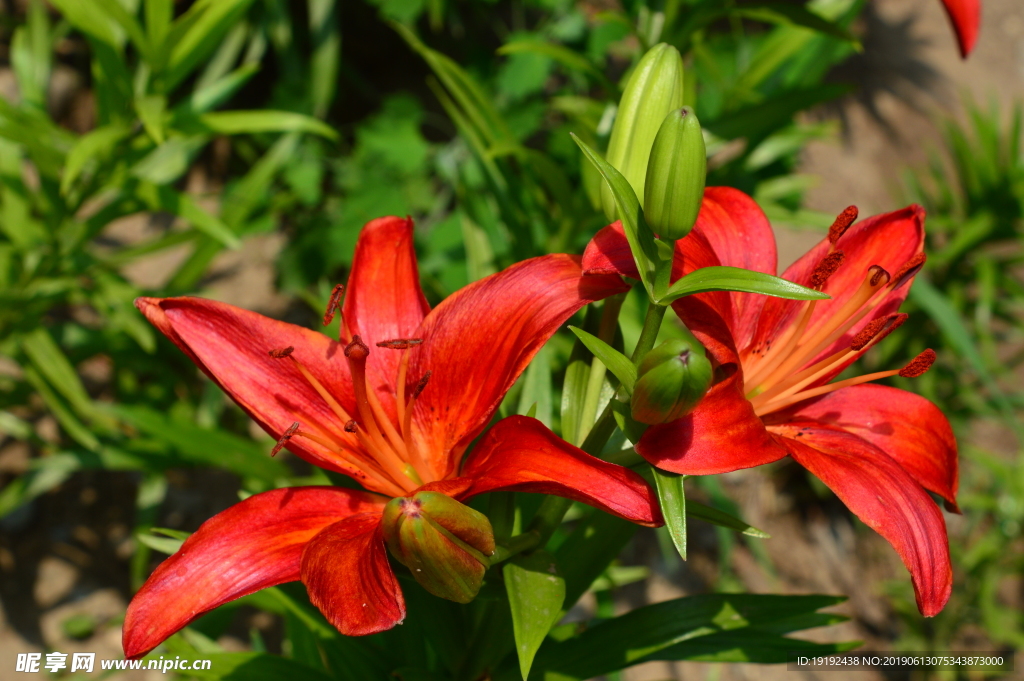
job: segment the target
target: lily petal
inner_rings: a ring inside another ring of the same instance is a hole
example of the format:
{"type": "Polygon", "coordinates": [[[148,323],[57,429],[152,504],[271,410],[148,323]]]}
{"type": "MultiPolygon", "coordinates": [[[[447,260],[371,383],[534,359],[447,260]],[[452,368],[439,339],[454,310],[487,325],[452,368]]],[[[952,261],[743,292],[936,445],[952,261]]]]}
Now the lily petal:
{"type": "MultiPolygon", "coordinates": [[[[352,335],[360,335],[371,350],[367,365],[371,383],[381,395],[394,393],[394,383],[402,353],[373,347],[379,341],[412,338],[430,308],[421,290],[414,247],[412,219],[385,217],[371,221],[363,228],[357,242],[343,308],[345,339],[350,340],[352,335]]],[[[381,401],[391,405],[392,397],[381,401]]]]}
{"type": "MultiPolygon", "coordinates": [[[[806,332],[809,336],[856,294],[872,265],[879,265],[893,276],[912,258],[922,252],[924,240],[924,209],[913,205],[901,210],[868,218],[852,225],[839,240],[836,247],[846,255],[842,265],[828,280],[823,289],[832,299],[817,302],[806,332]]],[[[751,345],[759,345],[779,336],[781,330],[788,327],[805,308],[805,302],[770,298],[765,300],[755,332],[748,345],[736,344],[741,351],[751,345]]],[[[814,361],[826,357],[849,345],[853,337],[875,318],[897,310],[907,295],[911,284],[907,283],[888,294],[875,310],[850,329],[845,335],[821,351],[814,361]]],[[[809,287],[813,271],[822,258],[829,252],[830,243],[824,239],[783,272],[782,278],[809,287]]],[[[837,374],[845,365],[836,369],[837,374]]]]}
{"type": "MultiPolygon", "coordinates": [[[[293,347],[293,354],[350,414],[356,411],[351,379],[341,346],[320,333],[226,304],[201,298],[184,297],[163,299],[139,298],[134,304],[158,329],[181,349],[216,383],[274,438],[279,439],[297,419],[303,431],[310,431],[321,439],[336,442],[339,450],[359,451],[354,437],[344,431],[344,424],[304,377],[291,359],[276,359],[267,354],[271,350],[293,347]]],[[[349,475],[370,489],[377,489],[365,473],[349,463],[335,451],[298,435],[288,440],[287,449],[315,465],[349,475]]]]}
{"type": "Polygon", "coordinates": [[[981,15],[981,5],[980,0],[942,0],[944,6],[955,31],[959,47],[962,57],[966,58],[975,46],[980,25],[981,15]]]}
{"type": "Polygon", "coordinates": [[[786,446],[793,458],[830,487],[853,513],[892,544],[910,572],[920,613],[932,617],[942,610],[950,595],[952,587],[952,573],[945,523],[940,510],[928,494],[903,467],[879,448],[855,434],[810,421],[790,423],[772,428],[786,446]]]}
{"type": "Polygon", "coordinates": [[[958,457],[957,446],[951,426],[939,408],[921,396],[891,387],[872,384],[865,384],[842,389],[798,406],[784,413],[768,415],[765,419],[771,429],[771,422],[794,421],[812,421],[849,432],[879,448],[895,461],[923,487],[941,496],[955,509],[958,484],[958,457]]]}
{"type": "Polygon", "coordinates": [[[485,492],[508,490],[551,494],[585,503],[622,518],[647,526],[658,526],[663,524],[656,495],[641,477],[629,469],[597,459],[559,438],[538,420],[524,416],[512,416],[498,421],[477,444],[469,456],[458,480],[471,480],[471,485],[456,497],[463,500],[485,492]]]}
{"type": "Polygon", "coordinates": [[[742,392],[742,383],[737,372],[715,385],[692,413],[674,421],[649,427],[636,445],[636,451],[653,465],[664,470],[687,475],[705,475],[723,473],[770,463],[785,457],[787,452],[770,435],[742,392]]]}
{"type": "Polygon", "coordinates": [[[582,277],[579,257],[559,254],[528,259],[455,292],[429,313],[417,334],[425,342],[411,350],[409,380],[412,386],[431,370],[431,379],[416,402],[413,420],[426,451],[435,453],[434,467],[441,479],[453,472],[470,441],[486,426],[503,397],[542,346],[565,320],[586,304],[629,289],[617,275],[582,277]]]}
{"type": "Polygon", "coordinates": [[[225,603],[267,587],[299,579],[301,557],[304,545],[322,530],[348,516],[374,510],[379,514],[387,499],[373,494],[332,487],[300,487],[274,490],[252,496],[209,519],[184,543],[179,551],[160,564],[131,601],[124,622],[123,645],[126,657],[135,658],[144,655],[172,634],[202,614],[225,603]]]}
{"type": "Polygon", "coordinates": [[[368,635],[390,629],[405,619],[405,603],[399,584],[389,564],[380,522],[381,511],[349,517],[326,528],[310,540],[302,554],[301,573],[311,601],[342,634],[350,636],[368,635]]]}

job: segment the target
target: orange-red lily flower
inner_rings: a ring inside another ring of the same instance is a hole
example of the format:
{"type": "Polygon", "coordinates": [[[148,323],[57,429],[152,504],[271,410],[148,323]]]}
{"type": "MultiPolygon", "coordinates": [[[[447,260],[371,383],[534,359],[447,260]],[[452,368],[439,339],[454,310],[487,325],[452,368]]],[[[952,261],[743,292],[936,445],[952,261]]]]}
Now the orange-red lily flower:
{"type": "MultiPolygon", "coordinates": [[[[342,311],[342,340],[225,304],[196,298],[139,299],[136,304],[146,317],[284,447],[317,466],[353,477],[368,491],[328,487],[296,487],[257,494],[213,517],[157,568],[128,606],[122,641],[127,657],[141,656],[203,612],[264,587],[302,579],[315,606],[345,635],[361,635],[387,630],[405,618],[404,600],[387,557],[381,519],[389,498],[405,499],[424,492],[440,492],[460,502],[484,492],[515,490],[553,494],[577,500],[646,526],[661,524],[656,499],[642,478],[627,469],[603,462],[562,441],[535,419],[519,416],[502,419],[484,435],[463,462],[463,454],[490,422],[501,400],[546,340],[581,306],[625,289],[619,276],[583,277],[578,256],[550,255],[525,261],[459,290],[431,311],[419,287],[411,220],[384,218],[369,223],[360,234],[342,311]]],[[[340,290],[335,291],[325,322],[337,309],[340,290]]]]}
{"type": "MultiPolygon", "coordinates": [[[[649,427],[635,449],[656,467],[683,474],[716,474],[773,462],[789,455],[828,485],[856,515],[892,543],[911,573],[920,610],[929,617],[939,612],[949,597],[952,581],[947,535],[942,514],[926,490],[939,494],[954,510],[958,480],[957,447],[948,421],[933,403],[909,392],[868,383],[892,375],[914,376],[924,372],[935,358],[929,349],[903,368],[830,382],[907,318],[897,311],[923,261],[923,209],[913,206],[853,224],[857,210],[851,207],[840,216],[827,237],[785,271],[783,278],[828,293],[832,299],[806,303],[743,293],[714,292],[681,298],[672,307],[705,346],[716,367],[716,382],[694,412],[673,422],[649,427]]],[[[751,199],[733,188],[707,188],[695,230],[677,242],[674,279],[701,267],[723,265],[776,274],[777,260],[775,238],[766,217],[751,199]]],[[[583,255],[585,272],[639,276],[618,222],[600,231],[583,255]]]]}
{"type": "Polygon", "coordinates": [[[959,48],[962,56],[966,58],[975,46],[980,25],[981,4],[979,0],[942,0],[943,4],[955,31],[959,48]]]}

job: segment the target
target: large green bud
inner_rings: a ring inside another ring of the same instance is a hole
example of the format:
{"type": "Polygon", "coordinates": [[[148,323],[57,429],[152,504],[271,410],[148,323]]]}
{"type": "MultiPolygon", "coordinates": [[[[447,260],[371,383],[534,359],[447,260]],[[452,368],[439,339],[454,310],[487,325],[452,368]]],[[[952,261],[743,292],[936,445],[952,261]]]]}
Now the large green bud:
{"type": "Polygon", "coordinates": [[[696,339],[687,340],[673,339],[663,342],[645,355],[638,368],[638,379],[634,386],[631,401],[631,414],[634,420],[651,425],[673,421],[691,412],[706,394],[712,382],[713,371],[704,349],[696,339]]]}
{"type": "Polygon", "coordinates": [[[690,106],[669,112],[663,122],[654,141],[647,166],[644,190],[644,215],[651,228],[662,238],[675,240],[686,236],[695,224],[702,201],[706,178],[706,149],[699,121],[690,106]]]}
{"type": "MultiPolygon", "coordinates": [[[[669,112],[682,106],[684,77],[682,59],[677,49],[663,42],[651,48],[639,62],[624,89],[610,137],[606,160],[625,176],[643,206],[648,160],[654,140],[663,121],[669,112]]],[[[616,220],[617,214],[613,195],[606,184],[602,184],[602,206],[609,219],[616,220]]]]}
{"type": "Polygon", "coordinates": [[[495,542],[490,522],[486,516],[439,492],[423,491],[412,496],[392,499],[385,507],[382,523],[385,540],[393,557],[409,568],[414,578],[428,591],[437,596],[461,603],[468,603],[474,599],[480,589],[485,572],[490,563],[488,557],[495,551],[495,542]]]}

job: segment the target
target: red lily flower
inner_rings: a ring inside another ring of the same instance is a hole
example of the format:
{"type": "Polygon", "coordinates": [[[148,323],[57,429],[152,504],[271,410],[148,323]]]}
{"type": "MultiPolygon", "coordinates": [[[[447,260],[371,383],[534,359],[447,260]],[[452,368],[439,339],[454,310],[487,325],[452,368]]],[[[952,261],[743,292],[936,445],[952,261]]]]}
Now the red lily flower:
{"type": "MultiPolygon", "coordinates": [[[[626,289],[619,277],[582,277],[578,256],[552,255],[527,260],[458,291],[431,311],[419,287],[411,220],[384,218],[369,223],[360,234],[343,309],[342,341],[225,304],[196,298],[138,299],[137,308],[284,447],[317,466],[354,477],[368,492],[329,487],[288,488],[257,494],[213,517],[157,568],[128,606],[123,641],[126,656],[139,657],[201,614],[224,603],[269,586],[302,579],[316,607],[345,635],[364,635],[389,629],[405,618],[404,601],[385,549],[382,514],[390,497],[405,499],[424,492],[440,492],[460,502],[487,491],[510,490],[549,493],[581,501],[631,521],[652,526],[661,522],[653,492],[636,473],[594,458],[561,440],[537,420],[520,416],[505,418],[490,429],[462,463],[464,450],[486,428],[504,395],[547,339],[581,306],[626,289]]],[[[457,531],[427,538],[450,547],[457,531]]],[[[324,320],[329,321],[338,305],[339,287],[324,320]]],[[[420,507],[419,497],[408,500],[410,509],[420,507]]]]}
{"type": "Polygon", "coordinates": [[[966,58],[973,49],[976,42],[980,24],[981,7],[980,0],[942,0],[943,4],[955,31],[959,47],[962,57],[966,58]]]}
{"type": "MultiPolygon", "coordinates": [[[[914,376],[924,372],[935,358],[929,349],[904,368],[828,383],[907,318],[897,311],[923,261],[923,209],[913,207],[870,218],[855,225],[856,208],[844,210],[827,237],[785,271],[783,278],[827,292],[833,298],[814,302],[792,301],[752,294],[716,292],[681,298],[672,307],[703,344],[716,367],[716,382],[694,412],[678,420],[648,428],[635,449],[656,467],[683,474],[716,474],[769,463],[789,455],[828,485],[856,515],[892,543],[911,573],[920,611],[929,617],[939,612],[950,595],[952,577],[944,519],[925,489],[942,496],[953,510],[958,482],[957,447],[949,423],[936,406],[915,394],[867,382],[894,375],[914,376]]],[[[776,245],[770,224],[752,199],[732,188],[707,188],[695,230],[677,242],[673,278],[706,266],[727,265],[776,274],[776,245]]],[[[586,273],[638,275],[619,223],[602,229],[583,255],[586,273]]]]}

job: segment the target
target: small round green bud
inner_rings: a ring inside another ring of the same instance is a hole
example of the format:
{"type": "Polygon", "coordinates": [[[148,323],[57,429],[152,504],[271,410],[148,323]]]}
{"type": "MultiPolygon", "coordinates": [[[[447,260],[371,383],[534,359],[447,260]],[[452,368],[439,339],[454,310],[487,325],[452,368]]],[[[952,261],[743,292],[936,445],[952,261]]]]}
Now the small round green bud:
{"type": "MultiPolygon", "coordinates": [[[[682,106],[684,76],[682,59],[677,49],[662,42],[650,49],[637,64],[624,89],[610,137],[606,160],[628,180],[642,206],[644,201],[644,189],[648,160],[654,140],[665,117],[669,112],[682,106]]],[[[615,220],[617,213],[613,195],[607,185],[602,183],[602,205],[609,220],[615,220]]]]}
{"type": "Polygon", "coordinates": [[[674,240],[686,236],[695,224],[702,201],[706,178],[706,149],[699,121],[690,106],[669,112],[663,122],[653,144],[646,172],[644,215],[649,225],[660,237],[674,240]]]}
{"type": "Polygon", "coordinates": [[[393,557],[409,568],[414,578],[428,591],[437,596],[461,603],[467,603],[473,600],[481,587],[485,571],[490,564],[488,558],[495,551],[495,542],[490,521],[486,516],[439,492],[423,491],[408,497],[393,498],[386,506],[381,520],[384,538],[393,557]]]}
{"type": "Polygon", "coordinates": [[[631,401],[631,414],[634,420],[651,425],[673,421],[691,412],[706,394],[712,382],[713,371],[704,349],[696,339],[689,341],[677,339],[664,341],[645,355],[638,368],[638,379],[634,386],[631,401]]]}

